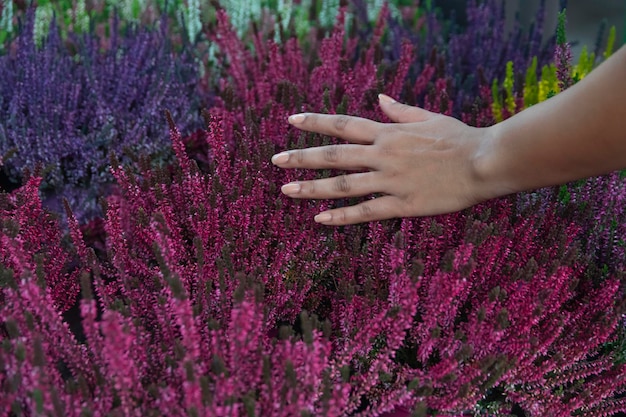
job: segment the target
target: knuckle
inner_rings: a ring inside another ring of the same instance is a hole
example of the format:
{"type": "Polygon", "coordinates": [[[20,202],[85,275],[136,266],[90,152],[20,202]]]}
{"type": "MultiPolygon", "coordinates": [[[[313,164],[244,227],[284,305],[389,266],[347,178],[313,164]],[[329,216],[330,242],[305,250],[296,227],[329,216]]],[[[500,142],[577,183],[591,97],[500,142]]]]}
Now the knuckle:
{"type": "Polygon", "coordinates": [[[296,159],[299,164],[302,164],[304,161],[305,156],[304,155],[304,150],[302,149],[298,149],[294,151],[295,153],[296,159]]]}
{"type": "Polygon", "coordinates": [[[410,113],[412,109],[412,107],[402,103],[395,103],[398,104],[398,110],[403,113],[410,113]]]}
{"type": "Polygon", "coordinates": [[[303,189],[302,191],[307,195],[311,196],[315,196],[316,194],[316,181],[306,181],[304,184],[303,189]]]}
{"type": "Polygon", "coordinates": [[[389,124],[380,129],[374,136],[374,143],[380,150],[385,151],[389,149],[394,149],[394,147],[390,144],[396,141],[405,137],[407,133],[397,124],[389,124]]]}
{"type": "Polygon", "coordinates": [[[349,117],[345,115],[339,115],[334,118],[334,128],[339,132],[345,130],[346,126],[347,125],[349,121],[349,117]]]}
{"type": "Polygon", "coordinates": [[[381,146],[380,145],[379,151],[382,157],[392,157],[396,155],[396,149],[392,146],[390,144],[386,144],[381,146]]]}
{"type": "Polygon", "coordinates": [[[319,122],[318,117],[316,114],[307,114],[307,115],[304,121],[308,126],[314,129],[315,129],[319,122]]]}
{"type": "MultiPolygon", "coordinates": [[[[348,219],[346,214],[346,210],[340,210],[336,213],[337,220],[340,224],[344,224],[346,223],[348,219]]],[[[335,214],[333,215],[334,217],[335,215],[335,214]]]]}
{"type": "Polygon", "coordinates": [[[334,182],[333,187],[334,190],[341,193],[345,193],[349,192],[351,187],[350,186],[348,179],[346,175],[342,175],[338,177],[337,177],[334,182]]]}
{"type": "Polygon", "coordinates": [[[324,159],[328,162],[335,163],[336,161],[337,163],[340,158],[341,151],[341,147],[338,145],[331,145],[324,148],[324,159]]]}
{"type": "Polygon", "coordinates": [[[363,203],[358,206],[360,216],[364,219],[371,219],[373,216],[373,210],[370,204],[366,203],[363,203]]]}

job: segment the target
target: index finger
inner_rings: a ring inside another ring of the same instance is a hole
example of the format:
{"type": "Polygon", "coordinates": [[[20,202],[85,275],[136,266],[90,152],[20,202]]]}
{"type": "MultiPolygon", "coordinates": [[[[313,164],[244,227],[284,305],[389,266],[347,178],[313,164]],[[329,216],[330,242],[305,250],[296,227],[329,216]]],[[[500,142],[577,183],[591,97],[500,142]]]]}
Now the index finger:
{"type": "Polygon", "coordinates": [[[341,138],[353,143],[364,144],[372,144],[380,131],[382,124],[368,119],[344,115],[335,115],[311,113],[302,113],[293,115],[288,118],[289,123],[300,129],[311,132],[319,133],[330,136],[341,138]]]}

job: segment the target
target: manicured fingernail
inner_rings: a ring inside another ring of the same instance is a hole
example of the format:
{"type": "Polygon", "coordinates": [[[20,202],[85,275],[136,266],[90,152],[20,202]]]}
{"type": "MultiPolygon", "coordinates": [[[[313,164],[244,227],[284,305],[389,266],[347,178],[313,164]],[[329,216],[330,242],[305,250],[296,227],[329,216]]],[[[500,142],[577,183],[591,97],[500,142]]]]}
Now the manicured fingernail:
{"type": "Polygon", "coordinates": [[[392,104],[396,102],[394,99],[384,94],[379,94],[378,97],[380,102],[383,103],[388,104],[392,104]]]}
{"type": "Polygon", "coordinates": [[[289,159],[289,154],[286,152],[282,152],[273,156],[272,156],[271,160],[273,164],[281,164],[286,163],[289,159]]]}
{"type": "Polygon", "coordinates": [[[320,223],[325,223],[330,221],[331,219],[332,221],[332,216],[331,214],[326,212],[327,213],[321,213],[315,216],[314,218],[315,222],[320,223]]]}
{"type": "Polygon", "coordinates": [[[285,194],[289,195],[294,194],[299,192],[301,188],[300,184],[296,183],[289,183],[287,184],[286,184],[281,187],[281,191],[285,194]]]}
{"type": "Polygon", "coordinates": [[[296,114],[295,115],[291,115],[288,119],[289,123],[293,124],[297,124],[302,123],[305,119],[305,114],[296,114]]]}

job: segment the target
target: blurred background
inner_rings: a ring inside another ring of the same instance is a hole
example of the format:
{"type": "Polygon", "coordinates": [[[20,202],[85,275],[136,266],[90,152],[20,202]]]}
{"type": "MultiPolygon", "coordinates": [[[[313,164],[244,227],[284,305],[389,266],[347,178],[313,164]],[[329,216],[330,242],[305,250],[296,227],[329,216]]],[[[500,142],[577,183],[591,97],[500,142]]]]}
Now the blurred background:
{"type": "MultiPolygon", "coordinates": [[[[615,26],[617,31],[616,46],[624,42],[624,29],[626,18],[626,0],[567,0],[567,38],[572,44],[572,51],[576,57],[584,44],[590,47],[595,44],[602,21],[606,20],[607,25],[604,35],[606,37],[611,26],[615,26]]],[[[541,0],[506,0],[507,6],[512,21],[515,13],[519,12],[521,22],[528,23],[534,19],[534,13],[541,0]]],[[[546,33],[553,33],[556,26],[557,16],[560,0],[546,0],[547,16],[546,25],[546,33]]]]}
{"type": "MultiPolygon", "coordinates": [[[[606,21],[606,28],[603,35],[605,40],[611,26],[615,26],[617,31],[616,42],[616,48],[625,42],[626,8],[626,0],[567,0],[567,38],[572,45],[572,50],[575,57],[580,53],[583,44],[591,48],[595,45],[602,22],[606,21]]],[[[511,28],[517,14],[524,25],[528,25],[534,20],[536,11],[542,0],[505,0],[508,24],[511,28]]],[[[561,0],[545,0],[546,8],[546,28],[544,32],[547,36],[553,34],[556,27],[558,12],[560,8],[561,0]]],[[[453,10],[463,20],[463,13],[467,0],[439,0],[435,2],[447,13],[453,10]]]]}

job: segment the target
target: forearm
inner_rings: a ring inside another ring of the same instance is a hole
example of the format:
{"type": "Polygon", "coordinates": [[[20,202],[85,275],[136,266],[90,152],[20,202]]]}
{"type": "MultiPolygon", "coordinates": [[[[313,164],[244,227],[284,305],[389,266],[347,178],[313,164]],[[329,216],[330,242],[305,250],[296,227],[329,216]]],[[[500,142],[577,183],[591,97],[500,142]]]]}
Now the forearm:
{"type": "Polygon", "coordinates": [[[488,129],[490,140],[486,141],[478,156],[478,172],[491,186],[495,196],[559,184],[578,179],[602,174],[626,167],[626,48],[625,46],[576,85],[548,100],[532,107],[488,129]]]}

